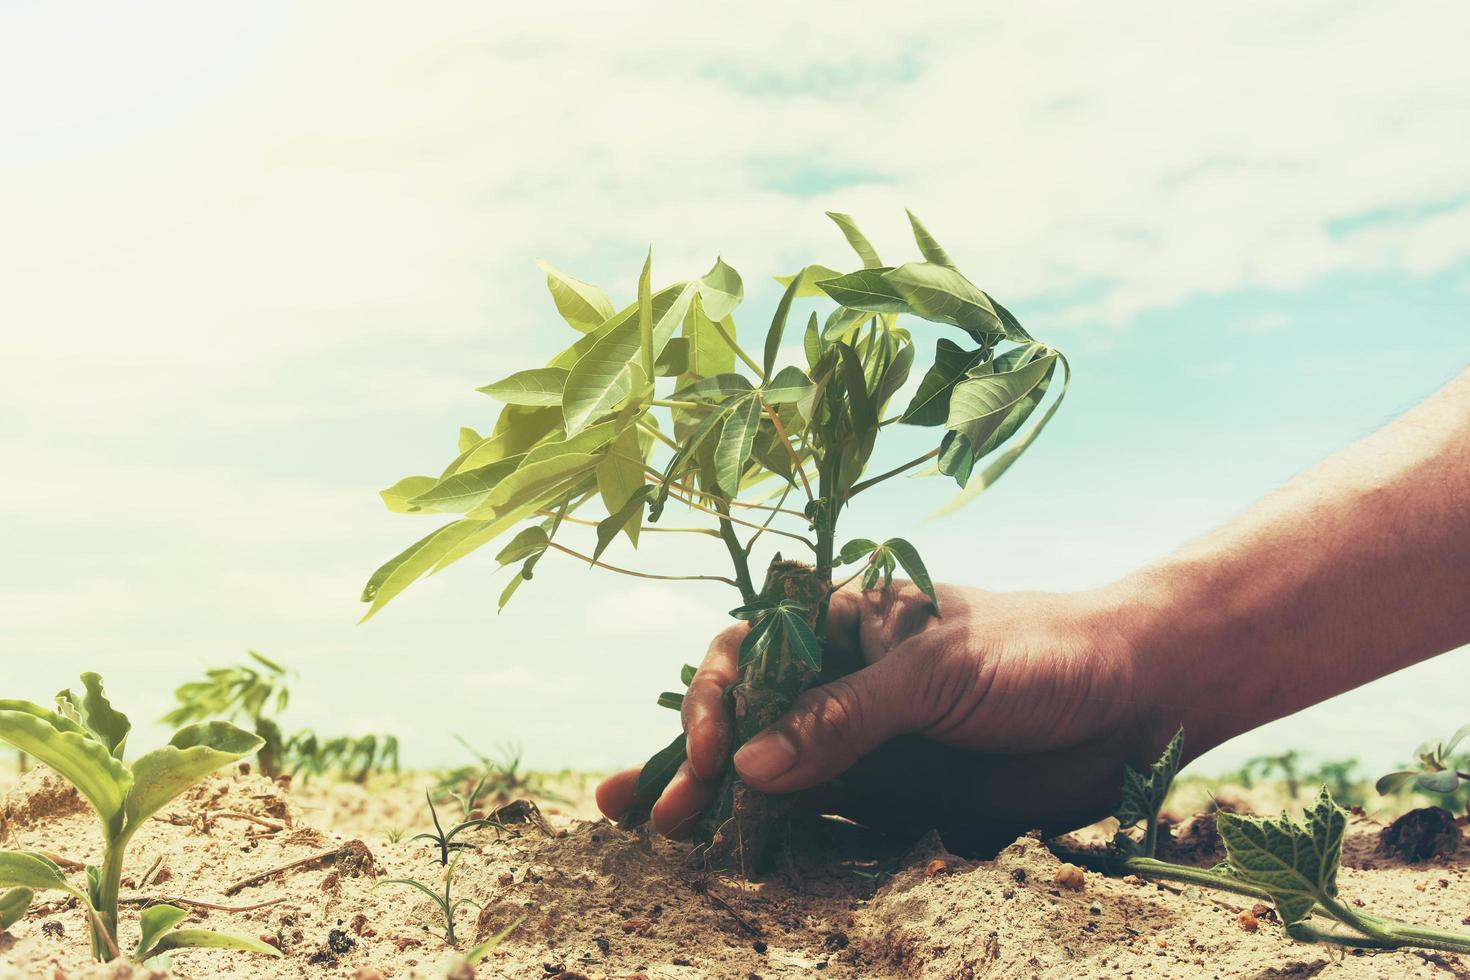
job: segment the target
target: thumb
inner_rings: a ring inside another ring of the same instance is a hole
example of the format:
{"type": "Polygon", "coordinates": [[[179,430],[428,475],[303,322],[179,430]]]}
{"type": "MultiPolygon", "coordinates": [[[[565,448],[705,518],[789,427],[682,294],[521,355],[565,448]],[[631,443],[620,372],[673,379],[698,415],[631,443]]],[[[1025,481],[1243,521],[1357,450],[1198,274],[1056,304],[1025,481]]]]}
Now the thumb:
{"type": "Polygon", "coordinates": [[[837,776],[863,756],[893,736],[915,729],[910,697],[896,675],[902,659],[889,656],[864,669],[803,693],[789,713],[745,743],[732,760],[739,777],[758,791],[785,793],[804,789],[837,776]]]}

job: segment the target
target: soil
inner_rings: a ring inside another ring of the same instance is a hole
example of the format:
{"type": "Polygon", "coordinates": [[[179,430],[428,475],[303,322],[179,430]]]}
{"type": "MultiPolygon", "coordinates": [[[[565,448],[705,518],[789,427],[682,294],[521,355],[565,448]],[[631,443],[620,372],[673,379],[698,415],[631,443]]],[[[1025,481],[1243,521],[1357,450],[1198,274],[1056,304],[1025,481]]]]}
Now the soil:
{"type": "MultiPolygon", "coordinates": [[[[47,894],[0,941],[0,978],[425,978],[514,978],[520,980],[741,978],[1203,977],[1470,978],[1470,957],[1410,952],[1350,955],[1290,942],[1270,913],[1237,896],[1101,876],[1063,863],[1043,841],[1024,836],[985,862],[957,858],[933,835],[905,849],[838,820],[826,822],[798,859],[783,855],[776,871],[757,885],[687,867],[688,847],[596,820],[589,801],[591,778],[570,777],[553,787],[573,803],[540,798],[537,812],[524,804],[507,812],[506,828],[469,832],[455,872],[456,893],[473,901],[456,918],[461,949],[520,920],[521,925],[471,972],[442,939],[438,913],[425,896],[382,880],[414,876],[435,887],[442,882],[436,847],[407,839],[428,825],[418,779],[368,787],[326,782],[289,790],[251,773],[212,776],[168,808],[133,841],[123,895],[140,899],[189,899],[248,910],[193,909],[188,923],[272,939],[286,954],[277,960],[232,951],[194,950],[177,953],[166,971],[90,963],[83,916],[73,901],[47,894]]],[[[1382,823],[1358,813],[1350,818],[1340,888],[1375,913],[1453,929],[1470,920],[1470,885],[1462,826],[1436,827],[1434,857],[1412,864],[1381,849],[1382,823]]],[[[8,793],[0,813],[4,848],[45,850],[64,863],[98,861],[99,837],[91,812],[62,781],[35,769],[8,793]]],[[[1207,865],[1218,857],[1209,815],[1172,826],[1161,848],[1172,859],[1207,865]]],[[[1064,842],[1072,846],[1106,840],[1112,829],[1101,824],[1064,842]]],[[[123,947],[136,940],[136,903],[123,909],[123,947]]]]}

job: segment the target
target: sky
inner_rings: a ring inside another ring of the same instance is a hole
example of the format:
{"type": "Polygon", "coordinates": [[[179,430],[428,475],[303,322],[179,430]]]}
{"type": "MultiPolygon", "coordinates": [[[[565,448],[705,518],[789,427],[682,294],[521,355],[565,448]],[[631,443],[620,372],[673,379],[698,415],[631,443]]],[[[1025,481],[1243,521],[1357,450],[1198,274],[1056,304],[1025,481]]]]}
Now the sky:
{"type": "MultiPolygon", "coordinates": [[[[630,581],[550,558],[502,616],[493,607],[504,581],[487,552],[411,589],[364,626],[356,599],[369,573],[424,529],[383,509],[376,492],[406,474],[436,471],[453,453],[458,425],[489,428],[496,406],[474,388],[544,360],[574,338],[552,308],[533,260],[542,256],[628,303],[647,247],[661,282],[703,273],[718,253],[745,276],[745,336],[757,335],[779,295],[771,276],[814,262],[853,264],[825,209],[853,213],[882,252],[914,257],[902,209],[916,210],[967,274],[1073,361],[1075,384],[1053,426],[1001,483],[955,517],[923,521],[951,492],[942,481],[890,481],[847,518],[853,534],[909,536],[939,578],[996,589],[1083,589],[1112,581],[1228,519],[1280,483],[1421,400],[1470,361],[1470,9],[1463,4],[1242,3],[1211,9],[1134,4],[967,4],[803,6],[758,2],[703,15],[685,4],[82,4],[0,3],[0,453],[8,475],[0,537],[0,644],[6,696],[39,700],[94,668],[137,720],[157,718],[184,677],[258,649],[299,671],[286,728],[397,732],[413,765],[461,762],[455,733],[486,749],[517,741],[533,765],[608,768],[640,761],[675,731],[653,700],[724,624],[731,601],[713,585],[630,581]]],[[[1462,649],[1234,740],[1194,764],[1205,772],[1284,745],[1384,768],[1464,722],[1462,649]]],[[[648,546],[619,559],[679,572],[713,555],[648,546]]]]}

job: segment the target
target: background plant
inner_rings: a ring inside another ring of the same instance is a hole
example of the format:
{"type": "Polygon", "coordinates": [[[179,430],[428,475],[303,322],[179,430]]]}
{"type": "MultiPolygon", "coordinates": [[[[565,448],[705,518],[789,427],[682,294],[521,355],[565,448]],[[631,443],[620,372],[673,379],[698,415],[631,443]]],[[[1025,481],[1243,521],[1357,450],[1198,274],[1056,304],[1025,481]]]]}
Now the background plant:
{"type": "Polygon", "coordinates": [[[290,700],[288,668],[253,650],[248,650],[250,662],[224,667],[206,669],[204,680],[186,682],[175,689],[174,695],[177,706],[161,718],[165,724],[179,725],[208,720],[245,721],[263,741],[256,758],[261,771],[272,779],[281,774],[285,745],[280,725],[274,718],[286,710],[290,700]]]}
{"type": "MultiPolygon", "coordinates": [[[[26,701],[0,699],[0,737],[43,763],[76,787],[99,817],[103,843],[103,865],[86,867],[86,891],[71,886],[55,863],[39,854],[0,850],[0,887],[59,890],[78,898],[89,916],[93,955],[104,961],[118,957],[118,895],[127,845],[147,820],[167,803],[214,770],[258,750],[262,739],[223,721],[191,725],[177,731],[167,746],[151,751],[128,765],[122,761],[131,723],[107,701],[99,674],[81,674],[84,692],[80,697],[65,689],[56,696],[56,712],[26,701]]],[[[278,956],[277,950],[256,940],[202,930],[176,930],[186,913],[172,906],[154,906],[140,915],[141,938],[135,953],[141,959],[175,948],[206,946],[242,949],[278,956]]]]}
{"type": "MultiPolygon", "coordinates": [[[[745,295],[741,277],[720,258],[703,278],[654,288],[650,261],[645,261],[633,303],[618,310],[603,291],[543,263],[554,304],[578,338],[544,367],[519,371],[480,389],[505,404],[488,435],[462,428],[455,456],[438,475],[409,476],[381,493],[390,511],[421,516],[456,514],[376,570],[362,593],[369,618],[413,582],[508,534],[496,558],[517,569],[499,599],[503,608],[550,551],[640,578],[719,582],[739,595],[734,615],[752,624],[730,695],[736,722],[732,750],[785,711],[821,669],[825,614],[836,567],[853,564],[865,586],[888,585],[899,567],[934,601],[928,573],[916,550],[902,538],[856,539],[839,547],[838,522],[854,499],[879,483],[923,468],[952,478],[964,489],[945,509],[960,505],[996,480],[1032,442],[1060,404],[1061,395],[1027,428],[1060,368],[1064,392],[1069,368],[1059,352],[1033,339],[1010,312],[963,276],[925,226],[909,215],[922,261],[887,266],[850,217],[830,213],[862,265],[849,273],[814,264],[778,280],[786,287],[756,353],[742,345],[733,314],[745,295]],[[601,556],[619,535],[634,546],[668,532],[719,540],[729,560],[725,573],[665,574],[613,565],[601,556]],[[942,433],[936,446],[867,477],[879,434],[895,426],[929,427],[942,433]],[[901,316],[955,331],[932,339],[934,357],[905,406],[889,408],[914,367],[916,344],[901,316]],[[776,540],[788,553],[797,548],[804,561],[770,559],[762,585],[752,570],[756,544],[776,540]],[[792,310],[810,298],[828,307],[789,332],[792,310]],[[803,364],[777,365],[788,335],[799,339],[803,364]],[[688,527],[662,523],[669,505],[678,505],[699,523],[688,527]],[[1011,440],[982,471],[976,466],[1011,440]]],[[[750,791],[731,776],[700,832],[712,864],[761,865],[780,804],[750,791]]],[[[654,758],[662,764],[680,753],[678,739],[654,758]]]]}
{"type": "Polygon", "coordinates": [[[395,885],[411,887],[422,893],[432,901],[442,916],[444,927],[443,939],[451,947],[458,946],[455,931],[455,915],[458,909],[466,905],[474,904],[469,898],[453,898],[452,891],[458,859],[458,855],[454,855],[443,867],[442,878],[443,882],[442,893],[419,880],[402,878],[385,879],[376,886],[395,885]]]}
{"type": "Polygon", "coordinates": [[[1451,757],[1455,749],[1470,733],[1470,725],[1460,727],[1448,740],[1432,739],[1424,742],[1413,752],[1417,764],[1412,768],[1389,773],[1379,778],[1374,786],[1380,794],[1386,795],[1410,788],[1437,795],[1453,795],[1464,782],[1470,782],[1470,774],[1463,770],[1463,762],[1458,762],[1451,757]]]}

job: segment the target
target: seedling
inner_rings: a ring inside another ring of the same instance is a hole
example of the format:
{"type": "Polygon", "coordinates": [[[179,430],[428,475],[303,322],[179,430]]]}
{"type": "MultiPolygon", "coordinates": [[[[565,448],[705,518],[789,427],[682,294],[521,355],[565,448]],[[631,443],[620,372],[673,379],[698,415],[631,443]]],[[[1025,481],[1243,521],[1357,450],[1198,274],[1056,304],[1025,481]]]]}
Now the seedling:
{"type": "Polygon", "coordinates": [[[173,692],[178,706],[161,718],[165,724],[176,725],[211,720],[246,721],[263,741],[256,758],[263,774],[271,778],[281,775],[285,744],[279,724],[274,718],[286,709],[290,698],[287,668],[251,649],[247,653],[252,662],[228,667],[207,669],[204,680],[182,684],[173,692]]]}
{"type": "MultiPolygon", "coordinates": [[[[1226,861],[1209,870],[1161,861],[1153,857],[1153,841],[1147,837],[1142,848],[1121,833],[1116,843],[1118,857],[1100,862],[1080,852],[1065,852],[1069,858],[1098,866],[1109,873],[1162,878],[1247,895],[1273,904],[1288,935],[1299,941],[1378,950],[1418,947],[1470,954],[1470,935],[1377,917],[1360,910],[1361,902],[1341,900],[1336,883],[1347,816],[1324,786],[1299,822],[1284,812],[1276,819],[1219,812],[1215,821],[1227,855],[1226,861]]],[[[1145,818],[1152,827],[1178,766],[1184,733],[1180,730],[1147,775],[1126,770],[1123,802],[1117,814],[1126,827],[1145,818]]]]}
{"type": "MultiPolygon", "coordinates": [[[[74,887],[51,859],[29,852],[0,851],[0,887],[59,890],[78,898],[89,917],[93,955],[104,962],[118,957],[118,895],[127,843],[154,813],[208,774],[259,749],[262,739],[225,722],[190,725],[176,732],[168,745],[145,754],[129,765],[121,761],[131,726],[127,717],[108,702],[99,674],[81,674],[84,692],[80,697],[65,689],[57,695],[55,712],[26,701],[0,699],[0,737],[48,766],[73,785],[95,810],[101,825],[103,848],[102,867],[86,867],[86,891],[74,887]]],[[[145,910],[140,917],[142,937],[134,955],[141,960],[171,949],[203,946],[242,949],[275,956],[280,952],[258,940],[197,929],[175,930],[185,912],[162,904],[145,910]]]]}
{"type": "MultiPolygon", "coordinates": [[[[456,456],[438,476],[409,476],[381,493],[390,511],[419,515],[455,515],[375,571],[361,595],[371,617],[410,584],[507,535],[498,561],[517,570],[499,598],[502,609],[551,551],[636,578],[720,583],[739,595],[734,615],[752,624],[730,700],[735,721],[731,752],[782,714],[817,677],[824,660],[825,620],[835,568],[852,564],[864,588],[888,587],[900,567],[937,608],[936,594],[919,553],[902,538],[840,540],[838,521],[858,495],[905,473],[934,472],[950,477],[963,489],[942,511],[952,510],[995,482],[1036,438],[1059,406],[1070,369],[1060,352],[1033,339],[1010,312],[963,276],[919,219],[909,216],[922,261],[887,266],[849,216],[831,213],[862,266],[846,274],[815,264],[777,280],[785,287],[761,346],[753,355],[740,341],[733,314],[745,295],[742,279],[721,259],[703,277],[655,289],[645,260],[633,303],[617,310],[605,292],[543,263],[554,304],[579,338],[544,367],[520,371],[480,389],[505,404],[488,435],[462,428],[456,456]],[[670,574],[630,568],[602,559],[614,540],[623,536],[633,547],[674,532],[717,539],[730,559],[726,573],[670,574]],[[878,436],[924,426],[942,432],[937,445],[870,476],[878,436]],[[909,377],[918,345],[901,319],[923,322],[922,345],[934,344],[934,359],[901,409],[889,409],[909,377]],[[771,557],[760,585],[755,545],[776,540],[808,561],[771,557]],[[810,299],[828,308],[808,315],[804,329],[787,330],[795,309],[810,299]],[[672,504],[687,510],[697,526],[671,526],[663,519],[672,504]],[[798,342],[802,364],[777,365],[788,338],[798,342]],[[1061,381],[1050,407],[1031,421],[1060,371],[1061,381]],[[932,338],[930,323],[958,333],[932,338]]],[[[707,864],[757,870],[768,856],[782,807],[729,776],[699,831],[707,864]]],[[[677,738],[647,765],[641,788],[650,791],[683,760],[683,738],[677,738]]]]}
{"type": "Polygon", "coordinates": [[[401,885],[415,888],[427,896],[442,913],[444,924],[444,940],[451,947],[458,946],[453,925],[455,914],[460,907],[474,904],[471,900],[464,898],[453,899],[451,893],[458,856],[445,864],[443,874],[443,888],[442,895],[423,883],[413,879],[385,879],[378,885],[401,885]]]}
{"type": "Polygon", "coordinates": [[[1419,767],[1385,774],[1374,785],[1381,795],[1388,795],[1411,785],[1416,789],[1435,794],[1449,794],[1458,789],[1462,780],[1470,782],[1470,774],[1460,770],[1452,764],[1450,757],[1456,747],[1470,732],[1470,724],[1457,730],[1448,740],[1430,740],[1423,743],[1416,749],[1414,755],[1419,767]]]}
{"type": "Polygon", "coordinates": [[[1274,776],[1285,784],[1289,799],[1294,801],[1300,794],[1301,787],[1300,770],[1301,755],[1294,749],[1282,753],[1257,756],[1247,760],[1242,766],[1239,776],[1242,785],[1247,788],[1251,787],[1257,779],[1268,779],[1274,776]]]}
{"type": "Polygon", "coordinates": [[[524,921],[524,916],[515,920],[499,932],[493,935],[482,942],[472,947],[465,953],[464,960],[471,966],[477,964],[487,955],[496,948],[524,921]]]}
{"type": "Polygon", "coordinates": [[[323,739],[309,729],[295,734],[288,742],[285,754],[293,776],[303,776],[303,781],[310,776],[320,776],[333,771],[341,778],[362,784],[374,774],[399,773],[399,742],[394,735],[353,737],[345,736],[323,739]]]}
{"type": "Polygon", "coordinates": [[[431,841],[439,848],[441,864],[447,866],[450,861],[451,851],[470,847],[472,845],[454,840],[460,833],[492,824],[491,820],[483,818],[469,819],[453,826],[446,832],[440,822],[431,796],[426,790],[425,795],[435,829],[433,833],[422,833],[412,836],[409,841],[426,840],[431,841]]]}

